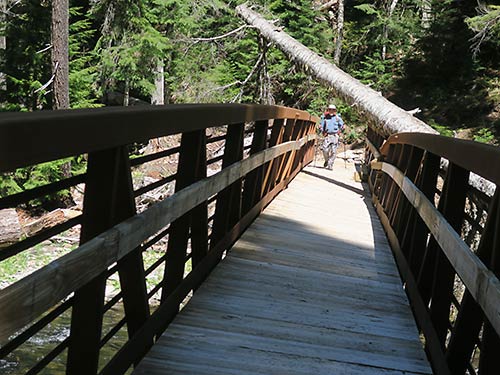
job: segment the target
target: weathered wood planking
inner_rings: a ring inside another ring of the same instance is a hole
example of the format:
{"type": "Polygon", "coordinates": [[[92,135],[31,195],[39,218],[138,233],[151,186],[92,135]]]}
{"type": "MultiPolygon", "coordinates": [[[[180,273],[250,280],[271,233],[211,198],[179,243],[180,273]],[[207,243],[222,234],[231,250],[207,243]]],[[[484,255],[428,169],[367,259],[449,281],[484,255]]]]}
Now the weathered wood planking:
{"type": "Polygon", "coordinates": [[[345,169],[340,161],[333,172],[308,166],[269,206],[236,243],[228,255],[214,271],[136,369],[134,374],[351,374],[430,374],[431,370],[425,357],[391,252],[375,213],[360,184],[352,182],[353,168],[345,169]]]}

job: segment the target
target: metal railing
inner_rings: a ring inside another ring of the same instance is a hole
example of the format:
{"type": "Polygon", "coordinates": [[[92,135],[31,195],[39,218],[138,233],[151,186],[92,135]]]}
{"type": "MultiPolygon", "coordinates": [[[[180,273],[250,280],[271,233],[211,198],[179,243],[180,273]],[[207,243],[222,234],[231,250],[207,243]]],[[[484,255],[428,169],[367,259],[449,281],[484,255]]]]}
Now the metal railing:
{"type": "Polygon", "coordinates": [[[35,199],[85,183],[83,209],[81,214],[0,250],[0,261],[11,260],[47,240],[80,225],[80,246],[0,291],[0,359],[16,358],[16,351],[48,326],[64,316],[68,316],[67,331],[46,353],[37,353],[38,358],[26,373],[36,374],[57,362],[67,374],[123,374],[140,360],[180,309],[182,303],[201,283],[243,231],[273,198],[313,159],[316,118],[303,111],[275,106],[247,105],[174,105],[159,107],[46,112],[8,115],[0,120],[0,174],[44,162],[85,154],[87,165],[85,173],[16,194],[0,198],[0,208],[17,207],[35,199]],[[134,188],[131,172],[141,164],[177,157],[177,170],[148,185],[134,188]],[[130,159],[128,145],[175,134],[180,135],[180,145],[153,154],[130,159]],[[176,193],[138,213],[136,199],[161,186],[174,182],[176,193]],[[110,310],[117,308],[118,304],[124,305],[121,319],[104,332],[103,321],[110,310]],[[111,358],[103,357],[102,348],[108,346],[118,332],[124,332],[129,337],[117,346],[111,358]],[[207,144],[216,142],[224,147],[224,153],[207,161],[207,144]],[[109,279],[120,280],[113,295],[104,294],[109,279]],[[154,282],[149,277],[163,267],[161,280],[154,282]],[[217,173],[207,177],[207,167],[218,164],[217,173]],[[145,264],[144,254],[154,252],[154,261],[145,264]],[[221,135],[207,137],[207,128],[217,129],[221,135]],[[250,146],[244,146],[245,133],[253,137],[250,146]],[[153,302],[153,296],[161,294],[160,304],[153,302]]]}

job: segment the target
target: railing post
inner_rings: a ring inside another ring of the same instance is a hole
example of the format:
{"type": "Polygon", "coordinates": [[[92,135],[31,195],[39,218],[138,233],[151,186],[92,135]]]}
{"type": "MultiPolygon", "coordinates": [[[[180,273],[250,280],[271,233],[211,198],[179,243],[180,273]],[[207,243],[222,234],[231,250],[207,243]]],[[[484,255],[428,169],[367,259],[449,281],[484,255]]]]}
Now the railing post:
{"type": "MultiPolygon", "coordinates": [[[[274,186],[276,179],[279,157],[265,164],[264,171],[264,176],[262,188],[262,192],[261,196],[265,196],[274,186]]],[[[271,131],[271,135],[269,141],[269,147],[273,147],[282,142],[284,129],[284,119],[274,120],[273,126],[271,131]]]]}
{"type": "MultiPolygon", "coordinates": [[[[86,242],[125,219],[135,214],[135,207],[127,148],[119,147],[89,154],[84,201],[83,218],[80,242],[82,244],[86,242]]],[[[88,284],[75,292],[71,323],[71,332],[68,353],[67,373],[72,375],[77,374],[97,374],[102,326],[104,298],[106,276],[104,272],[88,284]]],[[[137,329],[147,317],[149,312],[145,299],[145,285],[143,267],[136,262],[141,259],[138,252],[134,255],[119,262],[124,268],[126,275],[130,271],[140,270],[137,276],[139,285],[130,286],[127,282],[123,285],[124,303],[129,314],[127,318],[131,329],[137,329]],[[137,303],[136,307],[130,305],[131,299],[137,303]],[[142,267],[142,277],[140,271],[142,267]]]]}
{"type": "MultiPolygon", "coordinates": [[[[401,244],[402,244],[403,235],[411,221],[410,218],[412,210],[413,212],[411,205],[401,191],[398,197],[399,203],[393,214],[392,220],[394,230],[401,244]]],[[[422,162],[423,150],[412,146],[410,153],[405,173],[405,176],[415,183],[415,181],[419,168],[422,162]]]]}
{"type": "MultiPolygon", "coordinates": [[[[430,252],[430,256],[435,258],[434,270],[428,268],[428,272],[434,272],[432,290],[432,300],[430,308],[430,315],[436,330],[441,345],[444,349],[449,322],[449,313],[453,292],[453,285],[455,273],[453,266],[450,264],[446,256],[440,249],[435,239],[432,236],[429,244],[430,252]]],[[[468,189],[469,171],[466,170],[452,163],[449,163],[446,179],[440,199],[439,204],[442,213],[450,225],[459,233],[461,227],[464,214],[466,195],[468,189]]]]}
{"type": "MultiPolygon", "coordinates": [[[[290,151],[284,155],[283,163],[283,167],[280,173],[282,177],[280,182],[287,179],[293,171],[293,166],[295,162],[296,151],[290,151]]],[[[294,141],[298,140],[300,135],[303,130],[302,124],[302,120],[293,120],[293,126],[292,133],[289,140],[294,141]]]]}
{"type": "MultiPolygon", "coordinates": [[[[217,200],[210,243],[210,249],[214,248],[217,244],[224,236],[227,231],[238,221],[241,216],[241,189],[242,183],[240,179],[221,191],[217,196],[217,200]]],[[[244,124],[228,125],[222,168],[223,169],[243,159],[243,150],[244,124]]]]}
{"type": "MultiPolygon", "coordinates": [[[[171,223],[166,256],[166,262],[161,300],[162,304],[166,299],[177,287],[183,279],[185,268],[187,249],[191,219],[191,213],[190,211],[171,223]]],[[[182,134],[175,188],[176,193],[195,182],[197,178],[196,173],[200,164],[199,160],[205,149],[201,150],[202,144],[202,136],[199,131],[191,131],[182,134]]],[[[170,322],[165,322],[166,325],[170,322]]]]}
{"type": "MultiPolygon", "coordinates": [[[[191,211],[191,240],[192,262],[192,268],[194,269],[206,255],[208,250],[208,208],[207,201],[205,201],[191,211]]],[[[195,172],[195,180],[201,180],[207,177],[207,167],[206,144],[206,132],[204,130],[198,132],[198,148],[200,151],[198,154],[198,160],[195,172]]]]}
{"type": "MultiPolygon", "coordinates": [[[[405,233],[402,240],[402,248],[408,258],[408,263],[416,279],[423,260],[429,231],[426,225],[416,212],[413,210],[415,218],[409,230],[411,233],[405,233]]],[[[433,202],[436,189],[437,180],[440,168],[440,157],[432,153],[426,152],[423,163],[421,174],[418,179],[417,186],[430,201],[433,202]]]]}
{"type": "MultiPolygon", "coordinates": [[[[277,163],[278,167],[276,176],[276,180],[274,186],[278,185],[278,184],[285,179],[286,161],[289,159],[287,158],[290,153],[282,155],[278,158],[277,163]]],[[[296,122],[296,119],[286,119],[285,127],[282,142],[283,143],[289,142],[292,138],[292,136],[296,122]]]]}
{"type": "MultiPolygon", "coordinates": [[[[467,289],[463,296],[458,315],[455,322],[446,355],[446,357],[450,370],[454,374],[464,374],[477,341],[484,318],[483,312],[467,289]]],[[[476,255],[491,269],[498,276],[500,272],[498,259],[500,255],[500,239],[498,235],[500,232],[500,193],[497,186],[497,190],[491,202],[485,227],[476,255]]],[[[481,356],[482,368],[480,373],[491,374],[496,373],[485,369],[490,366],[486,363],[495,363],[495,370],[498,371],[498,353],[500,353],[498,345],[498,337],[495,332],[491,332],[491,327],[488,327],[489,323],[485,322],[485,327],[483,331],[483,345],[481,348],[481,356]],[[490,352],[491,348],[495,351],[490,352]],[[497,340],[496,346],[494,340],[497,340]]]]}
{"type": "MultiPolygon", "coordinates": [[[[242,216],[249,212],[254,205],[261,199],[261,191],[263,168],[265,166],[262,166],[248,173],[248,174],[245,178],[242,199],[242,216]]],[[[258,121],[255,124],[252,145],[250,151],[250,155],[255,154],[265,149],[266,147],[268,124],[268,120],[258,121]]]]}

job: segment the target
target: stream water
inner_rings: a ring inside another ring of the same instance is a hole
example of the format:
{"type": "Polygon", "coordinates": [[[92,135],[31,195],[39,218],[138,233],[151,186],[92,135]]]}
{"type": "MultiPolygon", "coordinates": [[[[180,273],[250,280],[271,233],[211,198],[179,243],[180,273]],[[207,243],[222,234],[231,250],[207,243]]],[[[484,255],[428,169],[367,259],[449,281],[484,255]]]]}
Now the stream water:
{"type": "MultiPolygon", "coordinates": [[[[40,360],[60,343],[68,337],[70,324],[70,311],[67,311],[53,322],[4,359],[0,359],[0,374],[5,375],[16,375],[25,374],[40,360]]],[[[127,332],[124,326],[101,350],[99,364],[106,364],[127,340],[127,332]]],[[[117,324],[123,317],[123,305],[118,304],[105,314],[103,322],[103,336],[117,324]]],[[[67,350],[65,350],[44,369],[38,374],[53,375],[64,375],[67,355],[67,350]]]]}

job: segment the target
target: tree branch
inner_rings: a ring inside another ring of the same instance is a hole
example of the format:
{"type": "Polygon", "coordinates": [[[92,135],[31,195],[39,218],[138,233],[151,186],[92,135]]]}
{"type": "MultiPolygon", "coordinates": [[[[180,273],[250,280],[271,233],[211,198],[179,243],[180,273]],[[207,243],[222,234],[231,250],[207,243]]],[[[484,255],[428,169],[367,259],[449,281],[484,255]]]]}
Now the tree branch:
{"type": "Polygon", "coordinates": [[[222,39],[232,35],[244,29],[251,28],[255,28],[255,27],[248,25],[243,25],[229,32],[222,35],[217,36],[208,38],[191,38],[191,39],[194,43],[195,44],[201,42],[210,42],[222,39]]]}
{"type": "Polygon", "coordinates": [[[315,9],[318,11],[323,11],[328,10],[332,7],[338,3],[338,0],[331,0],[321,5],[317,8],[315,9]]]}
{"type": "Polygon", "coordinates": [[[240,91],[233,99],[231,102],[233,103],[242,98],[244,87],[257,70],[262,61],[264,57],[264,53],[261,53],[255,64],[250,72],[243,82],[241,82],[241,86],[240,91]]]}
{"type": "Polygon", "coordinates": [[[59,66],[59,62],[56,62],[53,75],[51,77],[48,82],[47,82],[39,88],[34,91],[34,93],[37,93],[43,90],[44,90],[53,83],[54,80],[59,66]]]}

